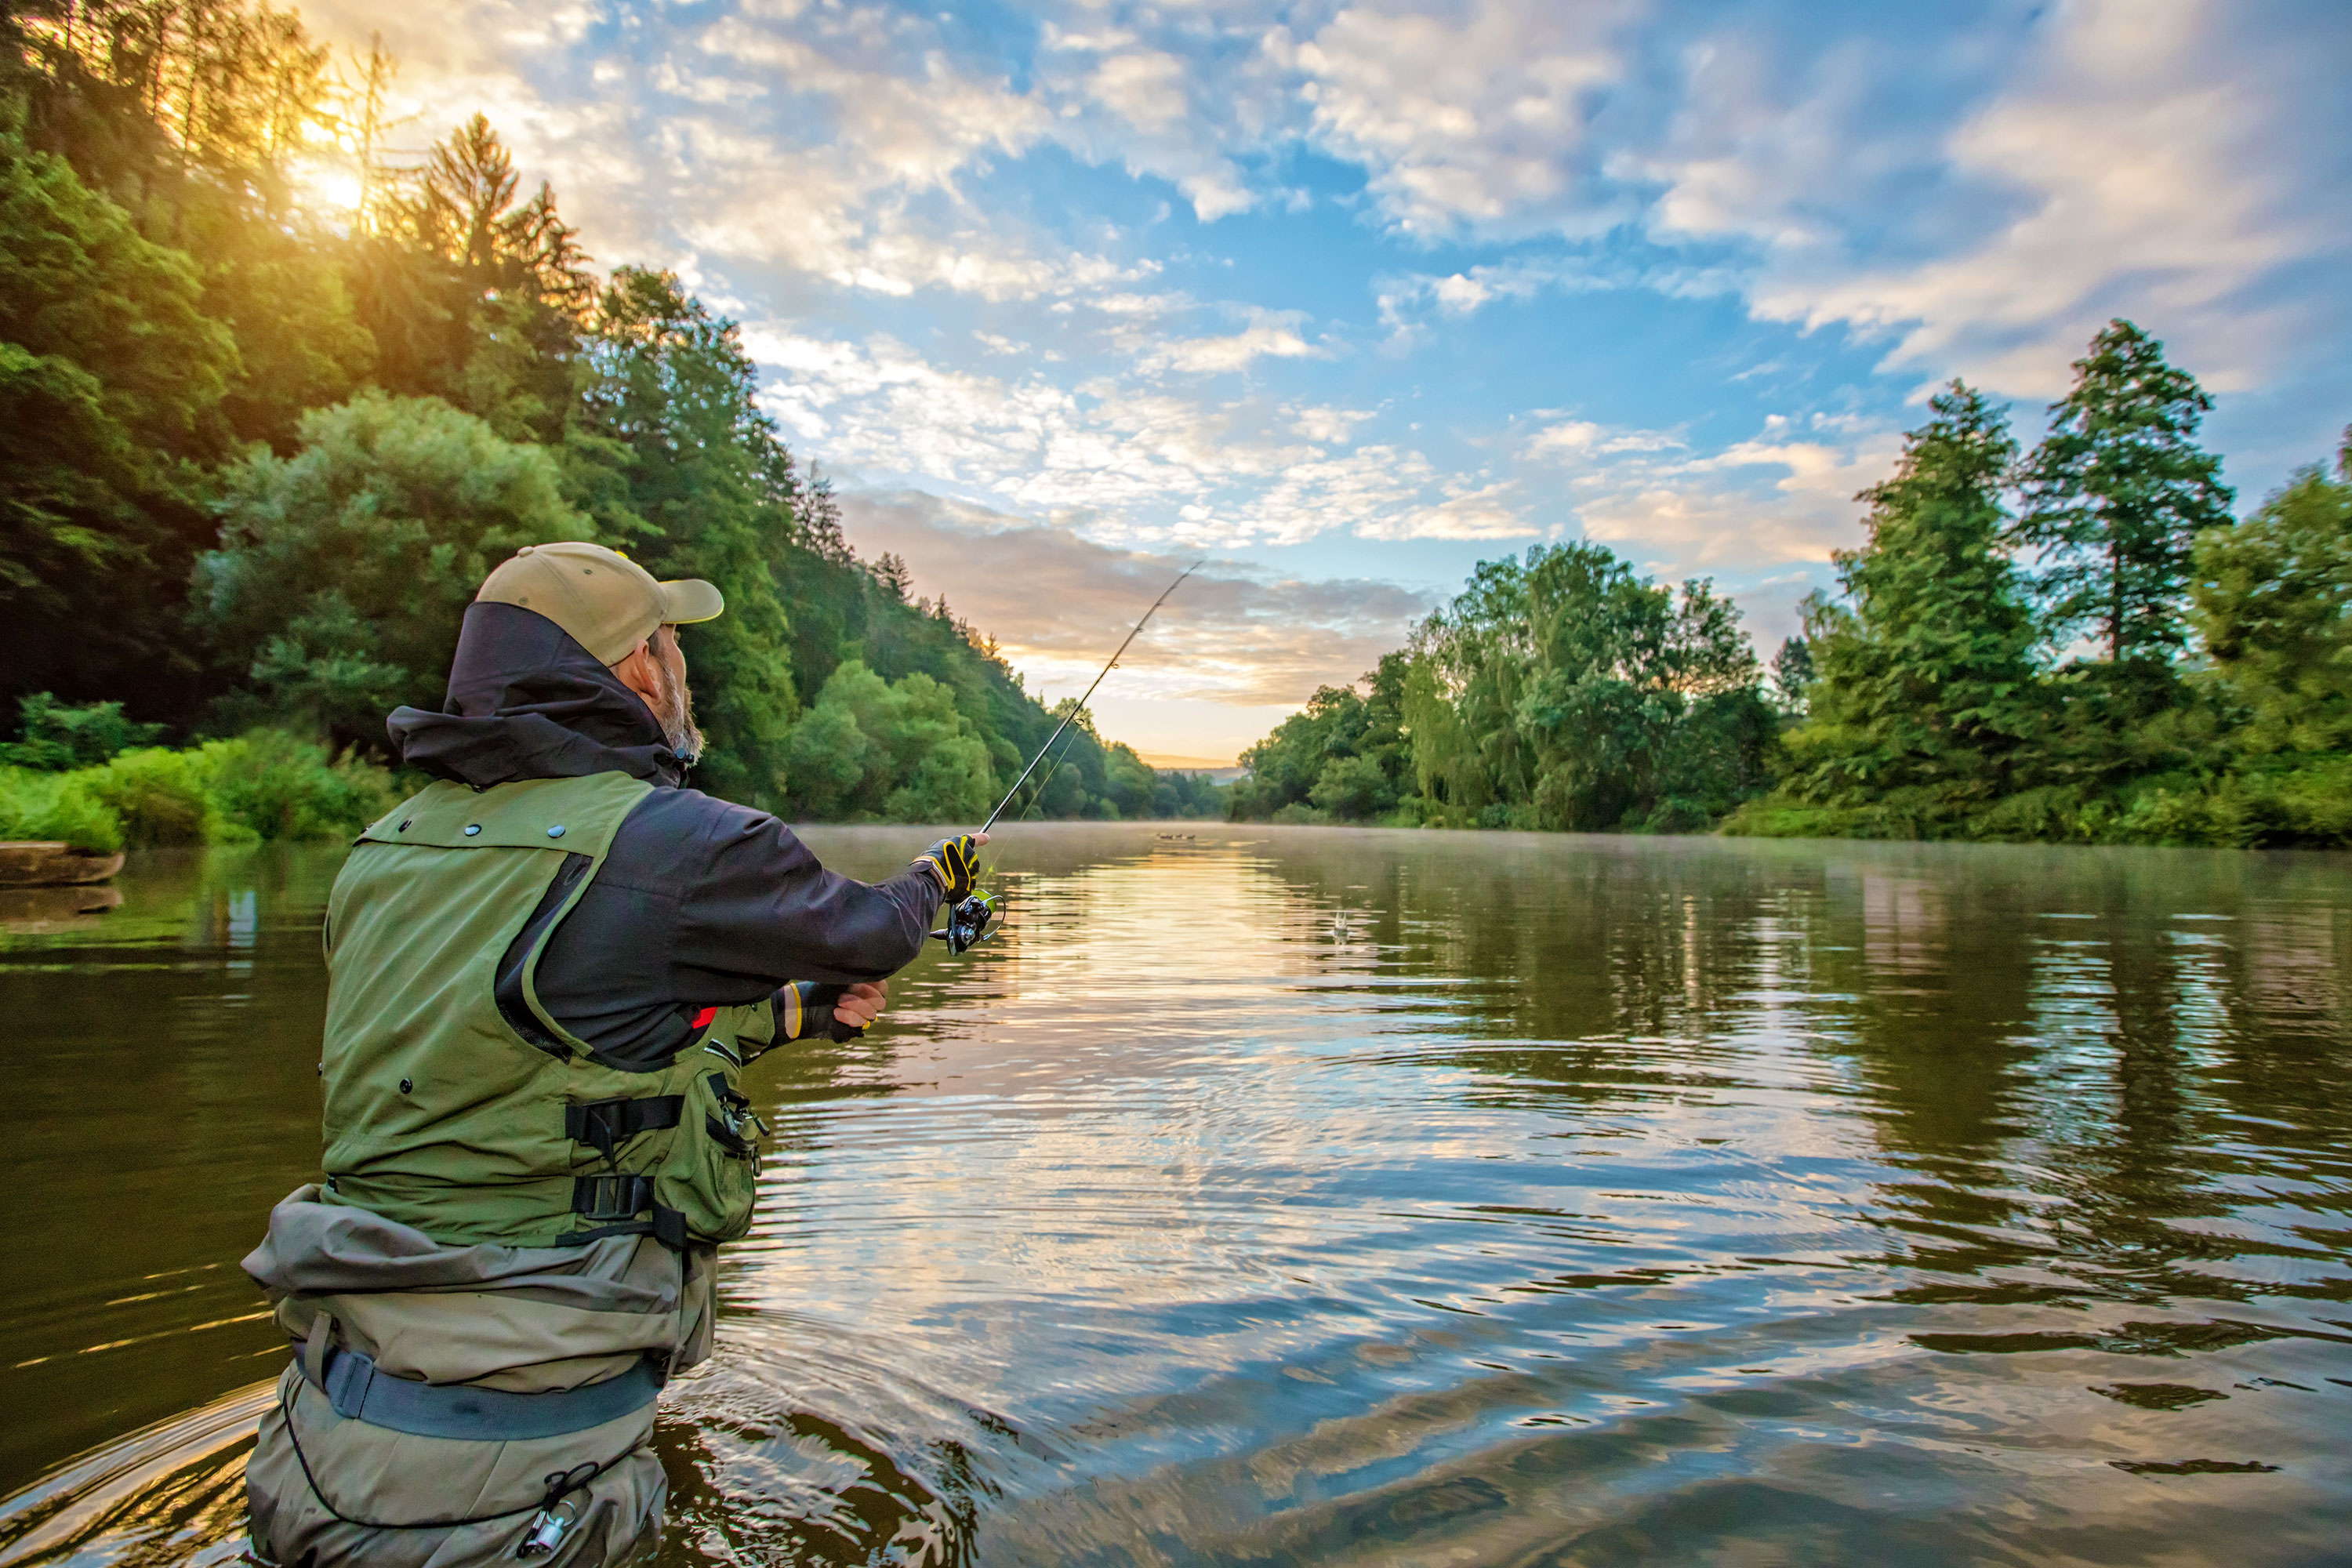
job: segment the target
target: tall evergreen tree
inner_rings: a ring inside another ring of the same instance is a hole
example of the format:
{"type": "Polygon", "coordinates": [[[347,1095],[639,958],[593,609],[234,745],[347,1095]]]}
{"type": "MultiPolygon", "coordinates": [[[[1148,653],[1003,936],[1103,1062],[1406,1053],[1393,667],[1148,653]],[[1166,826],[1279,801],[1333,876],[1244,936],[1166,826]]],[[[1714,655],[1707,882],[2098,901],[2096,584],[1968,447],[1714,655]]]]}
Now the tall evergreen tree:
{"type": "Polygon", "coordinates": [[[2202,530],[2228,521],[2233,493],[2220,481],[2220,459],[2195,444],[2199,424],[2213,404],[2193,375],[2167,363],[2160,342],[2119,318],[2099,331],[2084,358],[2074,363],[2074,389],[2052,407],[2053,427],[2019,471],[2026,501],[2013,537],[2043,553],[2041,584],[2055,636],[2093,628],[2116,664],[2168,661],[2185,643],[2184,602],[2196,536],[2202,530]]]}
{"type": "Polygon", "coordinates": [[[2005,412],[1958,380],[1931,401],[1932,419],[1909,435],[1895,477],[1859,496],[1869,503],[1867,544],[1834,557],[1848,605],[1812,606],[1808,632],[1818,671],[1809,689],[1810,720],[1788,736],[1797,793],[1823,804],[1855,802],[1895,789],[1929,787],[1950,804],[1987,797],[2007,783],[2012,755],[2033,728],[2037,626],[2004,544],[2000,485],[2017,453],[2005,412]]]}

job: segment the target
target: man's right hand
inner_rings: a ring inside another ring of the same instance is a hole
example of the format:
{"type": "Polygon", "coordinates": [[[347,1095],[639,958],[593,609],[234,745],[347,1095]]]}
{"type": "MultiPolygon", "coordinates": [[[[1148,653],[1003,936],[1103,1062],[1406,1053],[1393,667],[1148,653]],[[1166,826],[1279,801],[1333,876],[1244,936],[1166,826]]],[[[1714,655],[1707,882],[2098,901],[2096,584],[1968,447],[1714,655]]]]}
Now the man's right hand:
{"type": "Polygon", "coordinates": [[[985,833],[961,835],[941,840],[921,855],[913,863],[929,868],[942,885],[942,901],[952,904],[961,902],[973,892],[978,874],[978,847],[989,841],[985,833]]]}

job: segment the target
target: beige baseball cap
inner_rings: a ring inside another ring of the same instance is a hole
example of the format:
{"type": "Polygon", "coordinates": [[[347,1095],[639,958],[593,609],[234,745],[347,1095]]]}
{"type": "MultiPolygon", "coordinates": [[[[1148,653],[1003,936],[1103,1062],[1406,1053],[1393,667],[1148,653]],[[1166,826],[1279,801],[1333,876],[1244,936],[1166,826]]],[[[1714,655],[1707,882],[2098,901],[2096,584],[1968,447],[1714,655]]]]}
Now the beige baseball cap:
{"type": "Polygon", "coordinates": [[[603,664],[616,664],[663,624],[688,624],[710,620],[723,613],[723,596],[715,585],[699,578],[662,582],[615,551],[587,542],[559,542],[526,546],[491,572],[476,595],[477,602],[510,604],[531,610],[555,622],[603,664]]]}

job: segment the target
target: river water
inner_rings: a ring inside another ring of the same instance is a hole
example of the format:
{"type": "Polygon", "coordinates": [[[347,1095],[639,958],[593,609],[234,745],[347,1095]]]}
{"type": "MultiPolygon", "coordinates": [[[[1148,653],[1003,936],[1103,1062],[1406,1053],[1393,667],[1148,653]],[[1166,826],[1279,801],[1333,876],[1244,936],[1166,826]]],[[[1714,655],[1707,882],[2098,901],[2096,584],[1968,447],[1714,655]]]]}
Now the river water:
{"type": "MultiPolygon", "coordinates": [[[[2210,853],[1360,832],[1191,825],[1017,827],[995,847],[1013,914],[992,946],[918,963],[869,1039],[769,1057],[748,1080],[775,1129],[755,1234],[726,1255],[719,1354],[666,1391],[658,1439],[673,1492],[663,1563],[2314,1563],[2352,1561],[2352,860],[2210,853]]],[[[315,1171],[322,973],[315,931],[340,852],[245,850],[133,858],[111,909],[0,894],[0,1009],[10,1050],[8,1288],[0,1337],[0,1563],[228,1563],[240,1553],[241,1463],[282,1348],[237,1264],[273,1201],[315,1171]]],[[[928,840],[918,829],[811,829],[827,863],[875,877],[928,840]]]]}

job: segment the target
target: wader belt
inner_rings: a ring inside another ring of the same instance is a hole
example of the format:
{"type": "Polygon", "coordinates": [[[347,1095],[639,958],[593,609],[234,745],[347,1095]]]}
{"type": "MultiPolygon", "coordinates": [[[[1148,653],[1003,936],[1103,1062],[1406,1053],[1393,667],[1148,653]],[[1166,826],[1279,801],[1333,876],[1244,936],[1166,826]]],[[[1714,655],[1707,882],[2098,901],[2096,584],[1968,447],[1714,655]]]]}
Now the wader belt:
{"type": "Polygon", "coordinates": [[[298,1352],[305,1374],[323,1394],[339,1415],[391,1430],[424,1436],[492,1441],[543,1438],[587,1430],[641,1409],[655,1399],[663,1382],[662,1363],[648,1357],[617,1377],[567,1391],[530,1394],[454,1384],[429,1384],[379,1373],[373,1359],[362,1352],[328,1346],[320,1357],[298,1352]]]}

